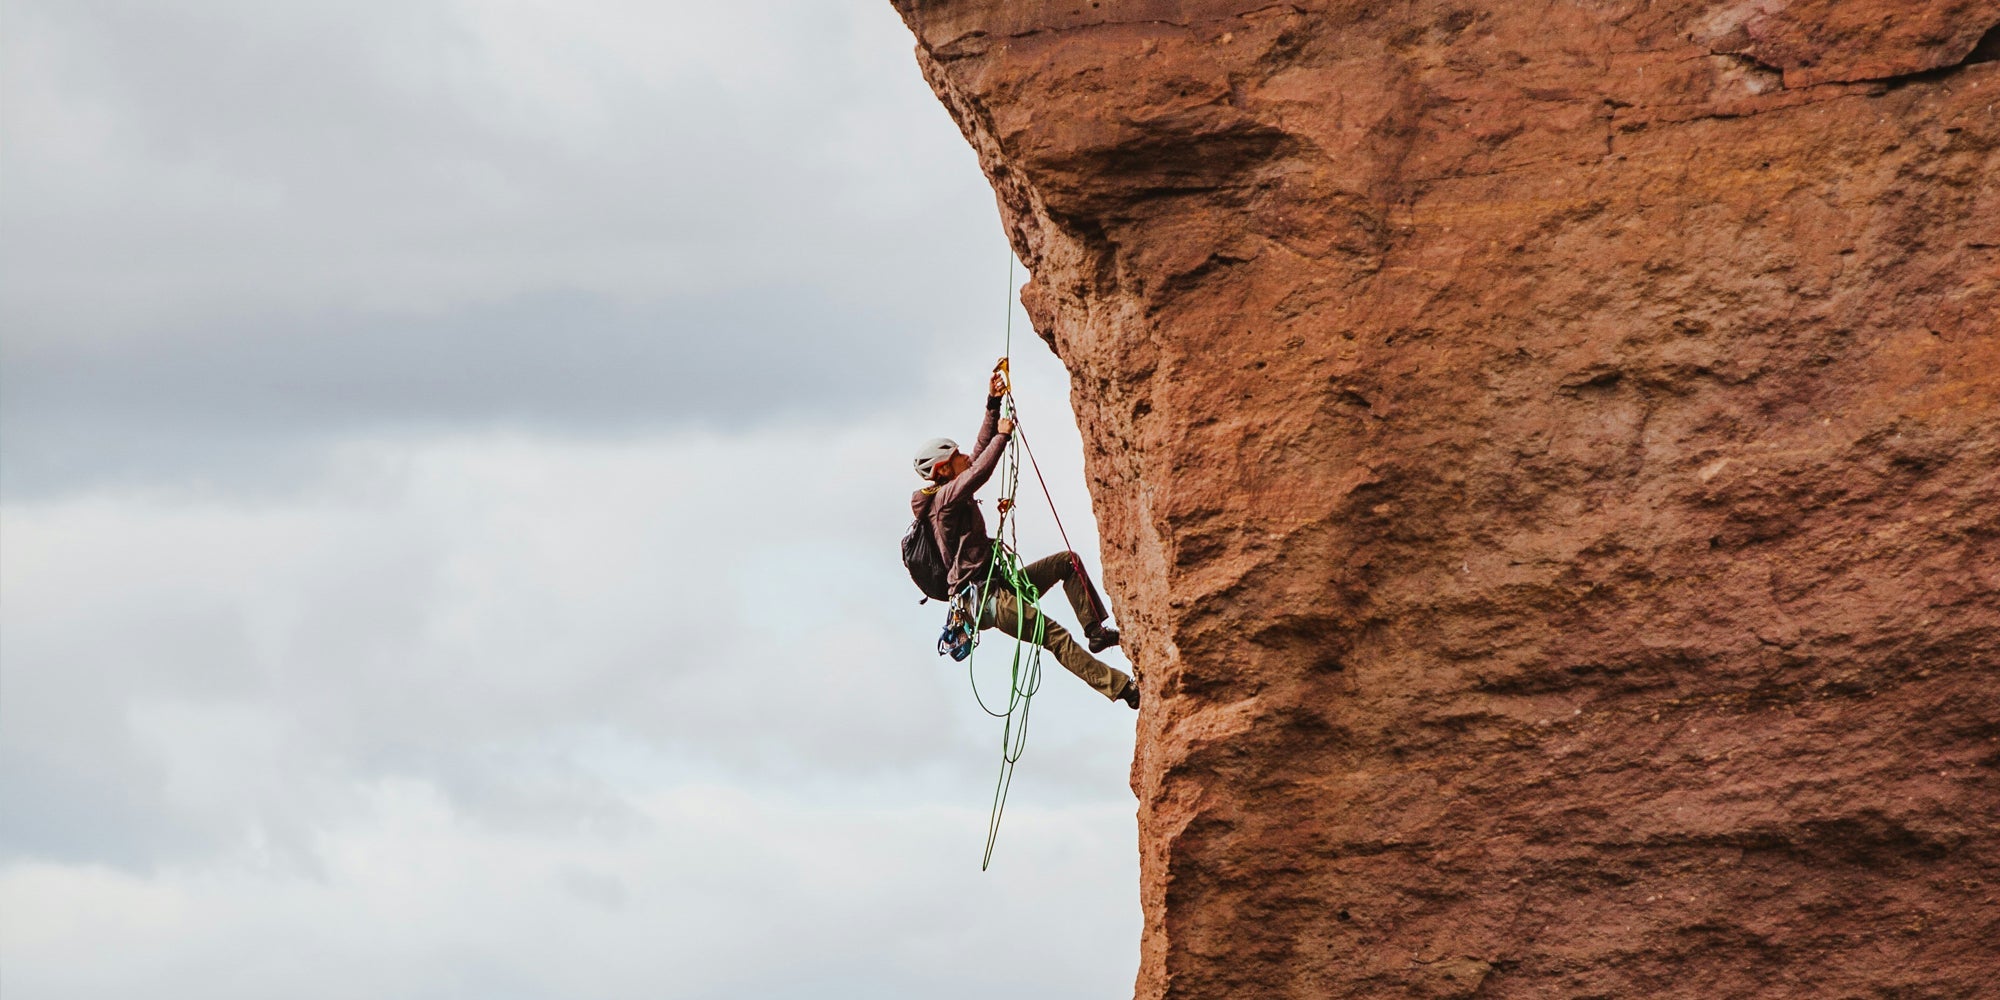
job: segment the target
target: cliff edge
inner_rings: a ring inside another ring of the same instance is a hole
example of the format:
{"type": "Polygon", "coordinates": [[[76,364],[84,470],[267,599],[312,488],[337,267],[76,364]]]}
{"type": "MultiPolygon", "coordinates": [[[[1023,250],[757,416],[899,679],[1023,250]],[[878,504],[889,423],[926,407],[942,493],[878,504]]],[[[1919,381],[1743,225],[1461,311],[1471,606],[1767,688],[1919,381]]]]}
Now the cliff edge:
{"type": "Polygon", "coordinates": [[[1135,766],[1145,923],[1138,997],[1992,997],[2000,978],[2000,149],[2000,11],[1988,0],[1595,0],[1553,3],[898,0],[927,78],[977,151],[1031,277],[1023,301],[1071,373],[1111,595],[1146,695],[1135,766]]]}

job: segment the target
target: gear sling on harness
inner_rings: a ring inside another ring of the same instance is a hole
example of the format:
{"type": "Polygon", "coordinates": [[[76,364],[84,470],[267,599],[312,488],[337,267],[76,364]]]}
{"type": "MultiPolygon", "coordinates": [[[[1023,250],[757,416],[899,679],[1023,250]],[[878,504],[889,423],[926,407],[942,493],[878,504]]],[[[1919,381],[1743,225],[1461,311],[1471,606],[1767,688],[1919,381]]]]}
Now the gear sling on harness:
{"type": "Polygon", "coordinates": [[[948,656],[955,661],[965,661],[970,657],[977,640],[979,611],[978,588],[969,583],[949,605],[946,622],[938,642],[937,649],[940,656],[948,656]]]}

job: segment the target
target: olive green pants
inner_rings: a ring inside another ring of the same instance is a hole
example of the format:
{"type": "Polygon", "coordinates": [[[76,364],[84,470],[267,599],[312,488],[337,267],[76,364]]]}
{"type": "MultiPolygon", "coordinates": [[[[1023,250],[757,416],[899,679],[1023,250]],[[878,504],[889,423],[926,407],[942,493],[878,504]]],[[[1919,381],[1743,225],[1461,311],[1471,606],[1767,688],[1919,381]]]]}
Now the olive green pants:
{"type": "MultiPolygon", "coordinates": [[[[1015,638],[1033,641],[1038,621],[1042,630],[1041,646],[1052,653],[1064,667],[1110,699],[1118,699],[1132,682],[1128,675],[1099,661],[1074,639],[1065,628],[1041,614],[1036,606],[1022,600],[997,580],[981,604],[980,629],[997,628],[1015,638]]],[[[1046,594],[1058,581],[1079,621],[1085,626],[1102,624],[1106,606],[1070,552],[1062,552],[1023,566],[1023,572],[1039,593],[1046,594]]]]}

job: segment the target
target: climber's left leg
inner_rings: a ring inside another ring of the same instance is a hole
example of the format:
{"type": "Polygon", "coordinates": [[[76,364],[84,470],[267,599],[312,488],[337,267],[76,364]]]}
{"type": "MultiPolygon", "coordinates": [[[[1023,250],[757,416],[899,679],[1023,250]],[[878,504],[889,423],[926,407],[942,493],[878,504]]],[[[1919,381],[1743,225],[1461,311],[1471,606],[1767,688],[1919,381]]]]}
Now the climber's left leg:
{"type": "Polygon", "coordinates": [[[1065,551],[1038,560],[1023,567],[1023,573],[1043,596],[1060,581],[1066,597],[1075,614],[1093,653],[1118,644],[1118,632],[1104,627],[1109,609],[1074,553],[1065,551]]]}

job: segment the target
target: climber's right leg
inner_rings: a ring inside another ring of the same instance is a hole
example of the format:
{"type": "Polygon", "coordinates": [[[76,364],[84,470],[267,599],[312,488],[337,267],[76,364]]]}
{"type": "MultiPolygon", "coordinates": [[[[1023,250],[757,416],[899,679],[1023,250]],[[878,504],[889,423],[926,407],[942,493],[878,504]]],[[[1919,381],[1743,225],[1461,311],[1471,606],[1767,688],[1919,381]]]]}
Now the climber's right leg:
{"type": "Polygon", "coordinates": [[[1011,591],[997,586],[983,603],[980,625],[981,629],[996,628],[1016,638],[1033,641],[1038,621],[1042,629],[1041,645],[1055,656],[1063,666],[1109,699],[1136,701],[1127,695],[1133,684],[1132,679],[1124,673],[1101,662],[1076,643],[1064,628],[1040,613],[1034,605],[1021,600],[1011,591]]]}

